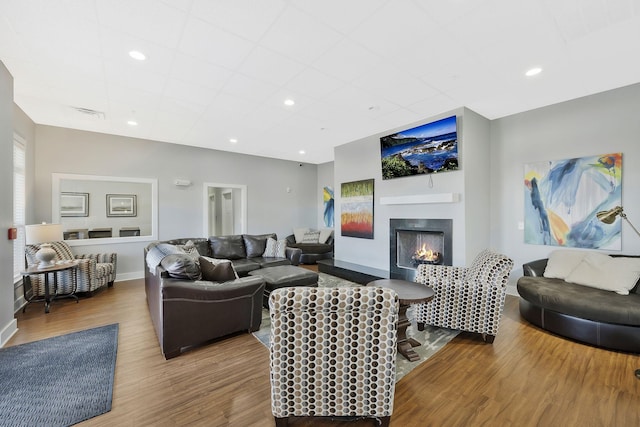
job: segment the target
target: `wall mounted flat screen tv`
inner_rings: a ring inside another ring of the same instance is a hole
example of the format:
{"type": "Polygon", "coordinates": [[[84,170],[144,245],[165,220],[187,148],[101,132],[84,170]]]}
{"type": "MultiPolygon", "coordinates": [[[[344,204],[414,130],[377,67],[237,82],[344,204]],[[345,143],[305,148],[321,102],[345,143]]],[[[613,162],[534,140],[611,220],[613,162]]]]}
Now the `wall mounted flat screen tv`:
{"type": "Polygon", "coordinates": [[[458,158],[457,125],[456,116],[451,116],[443,119],[385,136],[380,138],[382,176],[384,180],[407,176],[436,173],[446,171],[458,170],[458,158]]]}

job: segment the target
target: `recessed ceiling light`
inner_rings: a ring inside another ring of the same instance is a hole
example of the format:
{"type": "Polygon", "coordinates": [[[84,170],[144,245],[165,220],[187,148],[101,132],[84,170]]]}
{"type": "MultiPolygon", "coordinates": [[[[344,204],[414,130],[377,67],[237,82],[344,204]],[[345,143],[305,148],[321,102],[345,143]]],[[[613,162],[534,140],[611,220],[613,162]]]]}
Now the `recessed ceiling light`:
{"type": "Polygon", "coordinates": [[[229,139],[229,142],[233,144],[237,143],[238,141],[238,140],[234,138],[230,138],[232,139],[229,139]]]}
{"type": "Polygon", "coordinates": [[[306,152],[305,150],[299,150],[299,154],[303,155],[307,153],[306,152]]]}
{"type": "Polygon", "coordinates": [[[293,106],[295,103],[295,101],[291,99],[286,99],[284,102],[285,105],[288,106],[293,106]]]}
{"type": "Polygon", "coordinates": [[[536,75],[542,72],[542,68],[538,67],[536,67],[528,70],[525,74],[527,77],[531,77],[536,75]]]}
{"type": "Polygon", "coordinates": [[[133,50],[129,52],[130,57],[137,60],[142,61],[146,59],[146,56],[141,52],[133,50]]]}
{"type": "Polygon", "coordinates": [[[136,126],[139,124],[134,120],[128,120],[127,123],[128,125],[132,126],[136,126]]]}

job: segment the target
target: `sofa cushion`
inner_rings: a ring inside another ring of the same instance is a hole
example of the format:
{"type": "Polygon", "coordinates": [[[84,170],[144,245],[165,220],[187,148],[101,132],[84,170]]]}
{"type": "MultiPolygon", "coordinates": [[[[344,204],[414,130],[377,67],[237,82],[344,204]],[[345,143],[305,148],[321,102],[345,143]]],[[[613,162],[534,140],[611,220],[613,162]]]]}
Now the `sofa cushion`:
{"type": "Polygon", "coordinates": [[[291,261],[287,258],[277,257],[258,257],[251,260],[259,264],[260,268],[264,268],[276,266],[282,266],[291,265],[291,261]]]}
{"type": "Polygon", "coordinates": [[[277,239],[275,232],[270,234],[256,235],[242,235],[246,253],[247,258],[259,257],[262,256],[265,250],[268,238],[277,239]]]}
{"type": "Polygon", "coordinates": [[[200,257],[199,260],[200,268],[202,275],[202,280],[219,282],[223,282],[237,279],[238,276],[230,260],[216,259],[208,257],[200,257]]]}
{"type": "Polygon", "coordinates": [[[567,250],[555,250],[550,253],[548,260],[543,276],[549,278],[565,279],[578,265],[589,252],[585,251],[567,250]]]}
{"type": "Polygon", "coordinates": [[[295,242],[298,243],[302,243],[303,238],[305,233],[309,231],[309,228],[294,228],[293,233],[294,231],[295,242]]]}
{"type": "Polygon", "coordinates": [[[621,257],[613,258],[605,254],[593,252],[587,254],[578,265],[565,279],[567,282],[609,291],[613,291],[621,295],[628,295],[630,290],[635,286],[640,277],[640,259],[621,257]]]}
{"type": "Polygon", "coordinates": [[[517,290],[521,297],[531,303],[546,309],[576,317],[601,322],[634,326],[640,326],[640,294],[620,295],[613,292],[592,288],[558,279],[525,276],[518,279],[517,290]]]}
{"type": "Polygon", "coordinates": [[[324,228],[320,230],[320,234],[319,236],[318,243],[322,244],[327,243],[327,240],[331,237],[333,233],[333,229],[331,228],[324,228]]]}
{"type": "Polygon", "coordinates": [[[247,276],[249,272],[260,268],[260,264],[255,260],[259,260],[261,258],[257,258],[247,259],[247,258],[232,260],[234,268],[239,276],[242,277],[247,276]]]}
{"type": "Polygon", "coordinates": [[[303,236],[302,242],[300,243],[306,243],[315,244],[319,243],[320,231],[307,231],[303,236]]]}
{"type": "Polygon", "coordinates": [[[266,245],[264,251],[259,256],[266,257],[273,257],[286,258],[286,251],[287,243],[286,239],[280,240],[276,240],[275,238],[269,237],[266,241],[266,245]]]}
{"type": "Polygon", "coordinates": [[[209,240],[212,252],[214,258],[218,258],[234,260],[244,258],[247,256],[242,235],[233,235],[231,236],[213,236],[209,238],[209,240]]]}
{"type": "Polygon", "coordinates": [[[162,267],[166,270],[170,277],[182,279],[199,280],[201,276],[199,261],[192,256],[184,253],[173,253],[165,256],[161,262],[162,267]]]}

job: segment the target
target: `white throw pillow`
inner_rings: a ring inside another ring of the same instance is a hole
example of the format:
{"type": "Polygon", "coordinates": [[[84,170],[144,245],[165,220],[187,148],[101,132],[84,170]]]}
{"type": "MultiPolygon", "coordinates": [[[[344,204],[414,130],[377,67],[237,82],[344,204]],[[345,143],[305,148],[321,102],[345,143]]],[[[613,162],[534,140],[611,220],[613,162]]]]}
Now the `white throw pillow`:
{"type": "Polygon", "coordinates": [[[309,231],[304,234],[301,244],[302,243],[311,244],[315,244],[319,243],[320,231],[309,231]]]}
{"type": "Polygon", "coordinates": [[[262,256],[265,257],[275,257],[286,258],[286,251],[287,243],[285,239],[277,241],[271,237],[267,239],[265,251],[262,256]]]}
{"type": "Polygon", "coordinates": [[[628,295],[630,290],[634,287],[636,283],[640,278],[640,258],[611,257],[607,255],[598,253],[589,253],[565,280],[570,283],[574,283],[586,286],[615,292],[621,295],[628,295]]]}
{"type": "Polygon", "coordinates": [[[556,250],[551,252],[548,258],[548,262],[544,272],[543,276],[547,278],[552,278],[565,279],[581,262],[589,252],[585,251],[565,250],[556,250]]]}
{"type": "Polygon", "coordinates": [[[318,242],[323,244],[326,243],[329,238],[332,234],[334,229],[330,228],[324,228],[320,230],[320,233],[318,241],[318,242]]]}
{"type": "Polygon", "coordinates": [[[294,228],[293,233],[294,231],[295,242],[298,243],[302,243],[303,238],[305,233],[309,231],[309,228],[294,228]]]}

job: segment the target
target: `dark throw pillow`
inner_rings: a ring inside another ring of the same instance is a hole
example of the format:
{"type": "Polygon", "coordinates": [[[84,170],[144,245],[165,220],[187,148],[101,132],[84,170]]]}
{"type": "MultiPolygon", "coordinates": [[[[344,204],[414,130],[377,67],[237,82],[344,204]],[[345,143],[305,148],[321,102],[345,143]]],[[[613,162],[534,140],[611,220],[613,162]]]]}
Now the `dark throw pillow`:
{"type": "Polygon", "coordinates": [[[230,260],[225,260],[215,259],[207,257],[200,257],[199,260],[202,276],[202,280],[220,282],[224,282],[237,279],[237,275],[230,260]]]}

